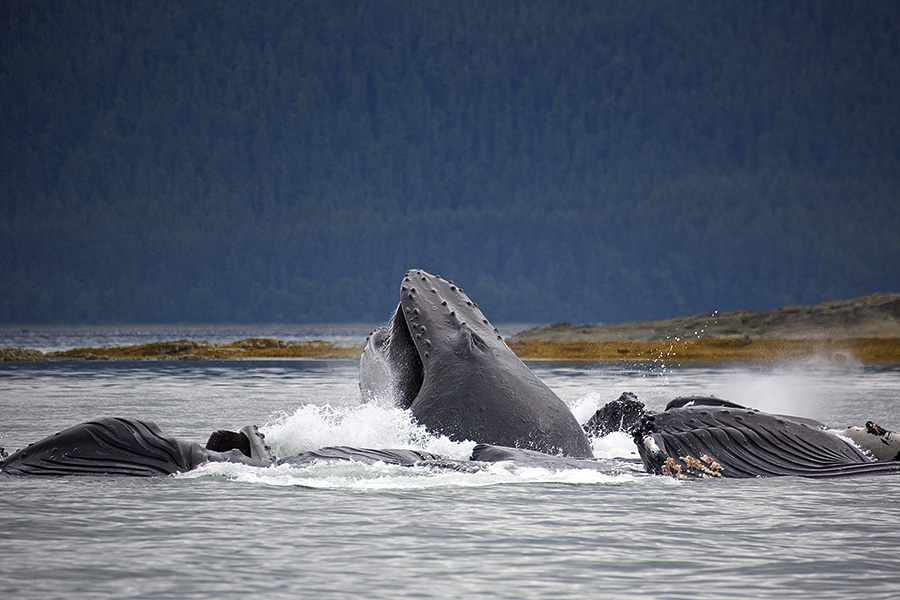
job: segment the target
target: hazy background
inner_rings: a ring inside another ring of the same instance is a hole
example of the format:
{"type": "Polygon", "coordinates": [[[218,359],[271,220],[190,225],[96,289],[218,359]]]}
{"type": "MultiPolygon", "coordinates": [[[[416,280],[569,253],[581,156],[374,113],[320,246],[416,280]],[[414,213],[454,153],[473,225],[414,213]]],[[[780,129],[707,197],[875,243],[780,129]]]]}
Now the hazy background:
{"type": "Polygon", "coordinates": [[[417,266],[459,282],[493,321],[617,322],[741,308],[758,310],[900,289],[900,2],[774,2],[324,1],[319,2],[3,0],[0,14],[0,322],[329,322],[386,320],[397,300],[404,270],[417,266]]]}

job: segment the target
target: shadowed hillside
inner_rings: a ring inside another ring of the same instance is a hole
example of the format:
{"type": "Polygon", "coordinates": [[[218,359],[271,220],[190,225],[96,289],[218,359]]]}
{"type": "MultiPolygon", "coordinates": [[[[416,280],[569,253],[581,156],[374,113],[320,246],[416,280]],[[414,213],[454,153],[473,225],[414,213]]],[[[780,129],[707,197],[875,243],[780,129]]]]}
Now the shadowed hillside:
{"type": "Polygon", "coordinates": [[[900,211],[896,210],[900,167],[900,4],[893,2],[632,2],[278,1],[142,2],[11,0],[0,4],[0,323],[378,321],[388,317],[405,269],[418,266],[460,281],[494,321],[617,322],[743,308],[758,310],[900,289],[900,211]]]}

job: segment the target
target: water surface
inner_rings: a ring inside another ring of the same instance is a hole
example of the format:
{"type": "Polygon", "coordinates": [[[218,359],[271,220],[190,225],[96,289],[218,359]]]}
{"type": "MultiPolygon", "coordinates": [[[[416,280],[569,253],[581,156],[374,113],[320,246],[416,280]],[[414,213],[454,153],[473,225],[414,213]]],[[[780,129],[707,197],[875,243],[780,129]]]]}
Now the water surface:
{"type": "MultiPolygon", "coordinates": [[[[217,463],[183,475],[154,479],[83,477],[56,479],[0,477],[0,595],[4,598],[246,598],[249,593],[265,598],[895,598],[900,596],[900,561],[896,533],[900,515],[900,478],[889,476],[823,481],[796,478],[698,481],[578,471],[557,472],[499,464],[480,474],[355,464],[259,468],[217,463]]],[[[16,363],[0,365],[0,444],[11,450],[75,423],[100,416],[125,416],[156,421],[166,433],[203,442],[213,429],[259,423],[276,453],[282,456],[327,444],[420,448],[463,459],[473,446],[428,435],[403,412],[389,406],[360,404],[355,361],[273,360],[269,361],[16,363]]],[[[630,390],[656,410],[677,395],[709,393],[767,410],[807,416],[841,427],[873,419],[890,428],[900,428],[900,368],[816,362],[767,368],[599,365],[540,362],[530,366],[584,421],[598,406],[630,390]]],[[[597,456],[634,458],[634,448],[627,436],[614,434],[594,443],[597,456]]]]}

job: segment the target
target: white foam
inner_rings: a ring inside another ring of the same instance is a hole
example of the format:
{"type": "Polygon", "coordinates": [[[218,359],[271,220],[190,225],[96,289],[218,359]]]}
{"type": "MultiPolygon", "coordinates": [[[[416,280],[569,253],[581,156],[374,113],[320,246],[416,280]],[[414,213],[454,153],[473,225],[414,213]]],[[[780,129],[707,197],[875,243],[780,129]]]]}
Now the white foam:
{"type": "MultiPolygon", "coordinates": [[[[610,475],[594,470],[571,469],[557,470],[518,464],[508,461],[496,463],[474,472],[450,470],[426,466],[409,467],[379,463],[369,464],[347,461],[319,461],[311,464],[299,466],[286,464],[265,468],[229,463],[209,463],[179,477],[220,477],[245,483],[278,486],[297,486],[313,488],[374,490],[391,489],[421,489],[451,487],[477,487],[512,484],[553,483],[588,485],[620,484],[647,479],[633,474],[610,475]]],[[[328,446],[350,446],[364,448],[404,448],[425,451],[459,461],[468,460],[475,445],[473,441],[456,442],[444,436],[435,436],[416,422],[409,411],[398,408],[394,402],[376,398],[368,402],[348,405],[303,404],[292,413],[281,414],[260,428],[275,456],[287,457],[328,446]]],[[[633,458],[638,455],[628,434],[617,432],[592,441],[594,455],[599,458],[633,458]]],[[[579,399],[572,409],[579,422],[586,421],[604,401],[600,394],[590,393],[579,399]]]]}
{"type": "Polygon", "coordinates": [[[579,398],[569,407],[572,413],[580,424],[586,423],[594,414],[599,408],[606,404],[608,400],[602,394],[592,391],[579,398]]]}
{"type": "Polygon", "coordinates": [[[523,466],[510,462],[502,462],[489,465],[483,470],[475,472],[462,472],[426,467],[406,467],[381,463],[367,464],[355,462],[323,461],[300,467],[286,464],[265,468],[233,463],[208,463],[177,477],[189,479],[219,477],[247,484],[275,486],[293,486],[320,489],[396,490],[451,488],[466,488],[524,484],[617,485],[639,482],[651,483],[660,478],[637,476],[631,474],[609,475],[593,470],[576,469],[556,470],[530,466],[523,466]]]}
{"type": "Polygon", "coordinates": [[[595,458],[624,458],[635,459],[639,457],[635,444],[631,436],[624,432],[613,432],[603,437],[591,438],[592,450],[595,458]]]}
{"type": "MultiPolygon", "coordinates": [[[[590,438],[594,458],[638,458],[637,450],[631,436],[623,432],[612,432],[606,436],[598,438],[590,438]]],[[[603,394],[596,392],[589,392],[574,402],[570,408],[577,421],[582,424],[587,422],[594,414],[600,408],[608,402],[608,398],[603,394]]]]}
{"type": "MultiPolygon", "coordinates": [[[[457,471],[426,466],[409,467],[379,463],[369,464],[347,461],[319,461],[301,466],[285,464],[264,468],[232,463],[208,463],[178,477],[189,478],[218,477],[249,484],[334,489],[376,490],[393,489],[423,489],[453,487],[478,487],[513,484],[550,483],[589,485],[621,484],[646,479],[632,474],[610,475],[592,470],[572,469],[558,470],[517,464],[510,461],[495,463],[475,472],[457,471]]],[[[370,448],[407,448],[426,451],[459,461],[469,460],[475,442],[455,442],[444,436],[434,436],[415,422],[410,412],[383,403],[367,403],[354,406],[302,405],[291,414],[283,414],[261,428],[275,455],[286,457],[327,446],[342,445],[370,448]]],[[[625,433],[614,433],[594,441],[595,456],[606,458],[635,456],[634,445],[625,433]]]]}
{"type": "Polygon", "coordinates": [[[290,456],[327,446],[341,445],[365,448],[406,448],[427,451],[453,459],[466,460],[471,454],[474,442],[455,442],[444,436],[434,436],[423,427],[415,422],[410,412],[396,407],[379,403],[367,403],[362,405],[337,407],[307,404],[300,406],[292,415],[284,415],[262,427],[267,442],[277,456],[290,456]]]}

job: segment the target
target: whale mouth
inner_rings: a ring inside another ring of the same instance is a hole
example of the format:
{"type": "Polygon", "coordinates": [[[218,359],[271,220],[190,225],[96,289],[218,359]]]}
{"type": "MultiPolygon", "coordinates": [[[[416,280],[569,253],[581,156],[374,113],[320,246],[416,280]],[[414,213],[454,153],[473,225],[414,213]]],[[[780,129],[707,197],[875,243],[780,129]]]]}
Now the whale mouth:
{"type": "Polygon", "coordinates": [[[390,332],[386,341],[388,354],[392,370],[391,376],[396,399],[401,407],[405,409],[410,408],[421,388],[424,381],[424,365],[417,346],[414,342],[401,304],[397,309],[390,325],[390,332]]]}
{"type": "Polygon", "coordinates": [[[379,401],[384,399],[404,409],[409,409],[417,396],[424,382],[424,365],[403,314],[403,307],[399,305],[388,323],[374,330],[367,339],[359,364],[359,386],[363,401],[379,401]]]}

